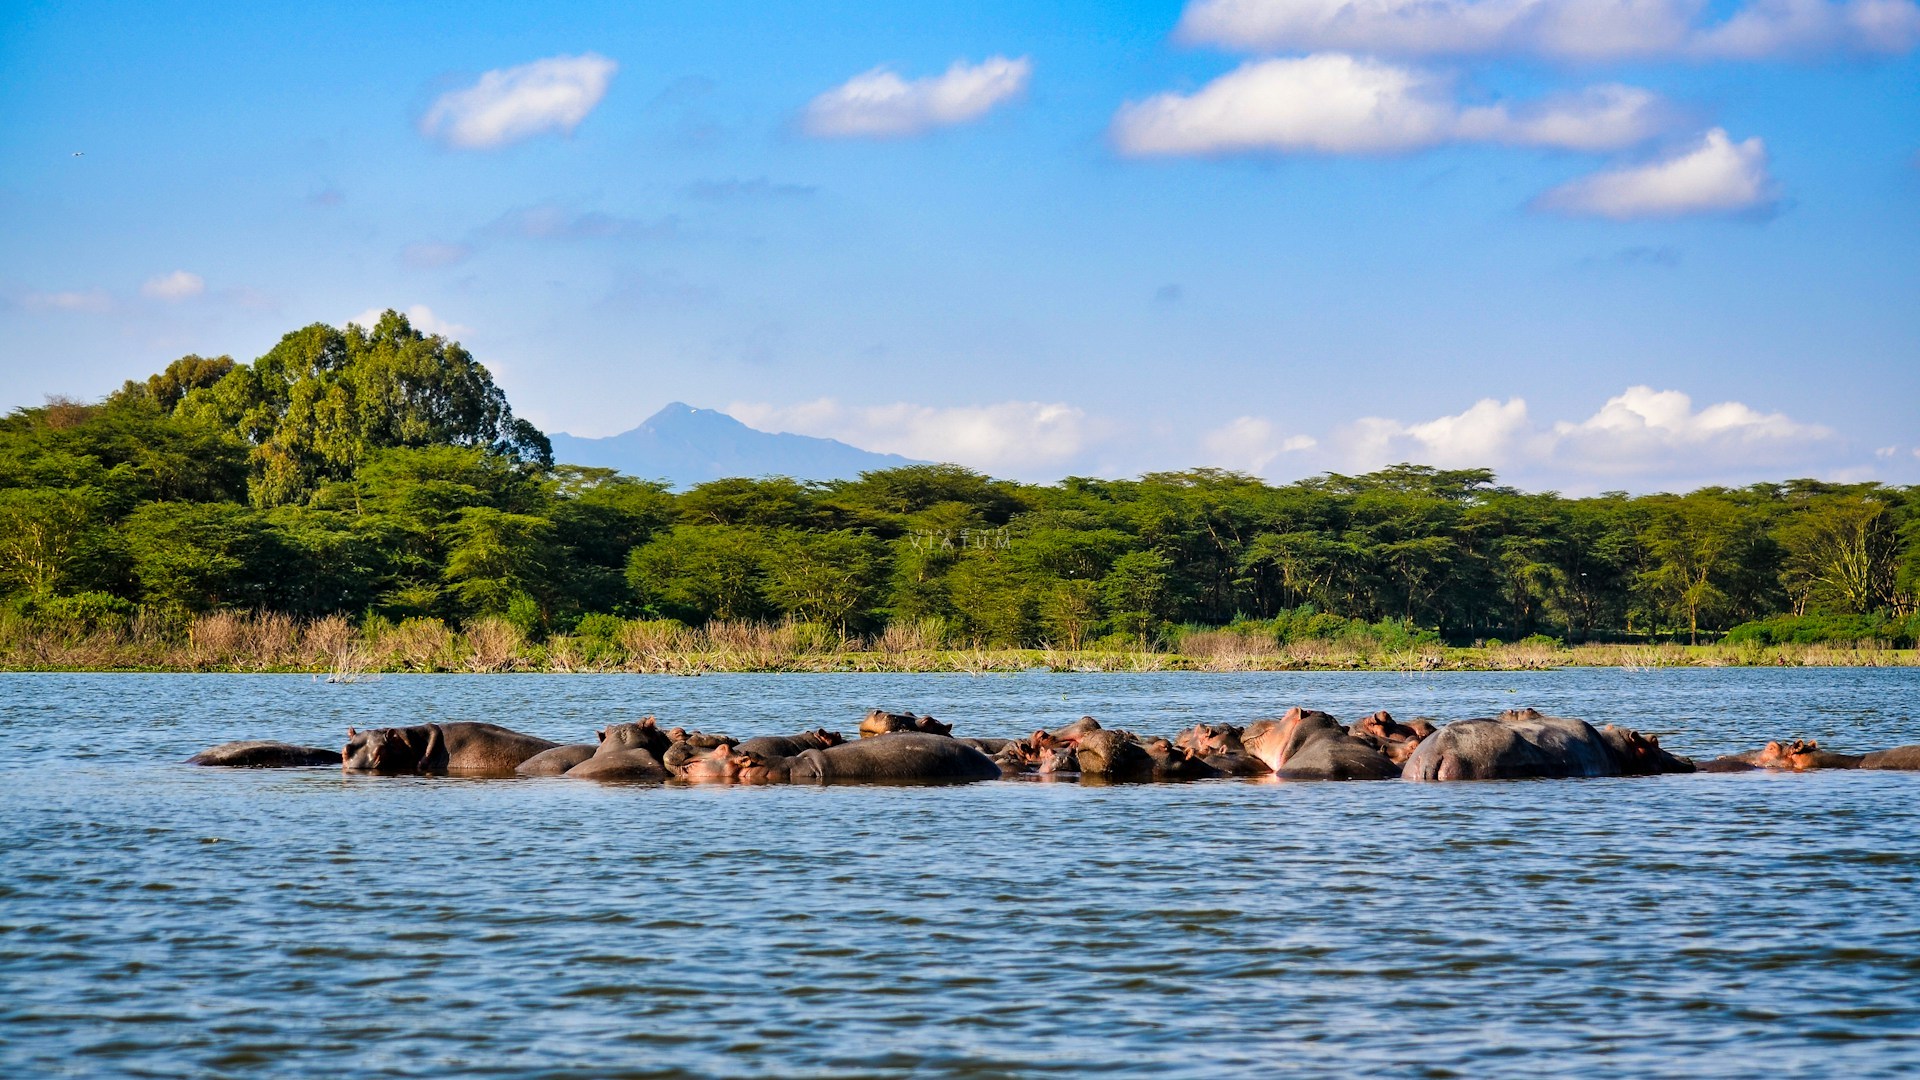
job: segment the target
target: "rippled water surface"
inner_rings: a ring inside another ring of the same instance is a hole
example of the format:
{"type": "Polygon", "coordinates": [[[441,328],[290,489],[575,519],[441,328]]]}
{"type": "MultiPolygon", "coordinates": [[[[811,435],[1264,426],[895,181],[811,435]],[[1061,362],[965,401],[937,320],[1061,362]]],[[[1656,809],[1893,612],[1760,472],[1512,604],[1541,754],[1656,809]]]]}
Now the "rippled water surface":
{"type": "Polygon", "coordinates": [[[1524,705],[1657,731],[1676,752],[1710,756],[1791,734],[1849,751],[1920,742],[1920,671],[1854,669],[1476,674],[562,677],[395,677],[348,687],[274,676],[5,675],[0,688],[0,1075],[527,1076],[1380,1073],[1406,1075],[1884,1075],[1920,1073],[1920,773],[1761,774],[1443,785],[1237,782],[1105,787],[1023,781],[950,788],[624,788],[566,780],[347,779],[334,770],[222,771],[178,764],[200,747],[245,736],[338,745],[346,727],[483,718],[567,742],[639,714],[738,735],[854,725],[869,705],[930,712],[967,734],[1010,735],[1091,713],[1110,725],[1168,734],[1199,719],[1247,720],[1299,702],[1351,718],[1375,708],[1454,719],[1524,705]]]}

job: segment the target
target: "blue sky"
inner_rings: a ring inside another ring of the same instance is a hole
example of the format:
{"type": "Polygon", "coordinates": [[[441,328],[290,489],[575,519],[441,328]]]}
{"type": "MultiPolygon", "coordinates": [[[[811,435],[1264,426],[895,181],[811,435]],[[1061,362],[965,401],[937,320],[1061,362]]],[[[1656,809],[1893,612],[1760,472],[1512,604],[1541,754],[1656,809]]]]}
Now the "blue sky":
{"type": "Polygon", "coordinates": [[[672,399],[729,410],[748,422],[1033,479],[1218,464],[1283,479],[1407,460],[1492,467],[1527,487],[1645,490],[1805,475],[1920,483],[1920,12],[1911,0],[1700,2],[1684,0],[1194,0],[1184,3],[785,4],[440,5],[6,4],[0,48],[0,405],[99,395],[186,352],[252,359],[289,328],[395,306],[458,338],[493,369],[519,411],[547,429],[595,436],[627,429],[672,399]]]}

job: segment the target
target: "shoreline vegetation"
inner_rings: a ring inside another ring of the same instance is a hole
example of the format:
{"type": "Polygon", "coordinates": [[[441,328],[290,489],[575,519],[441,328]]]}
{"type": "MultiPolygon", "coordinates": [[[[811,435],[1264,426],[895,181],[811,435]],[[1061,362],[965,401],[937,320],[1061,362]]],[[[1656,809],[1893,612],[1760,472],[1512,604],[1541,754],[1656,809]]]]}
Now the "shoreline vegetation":
{"type": "Polygon", "coordinates": [[[506,618],[477,619],[459,631],[436,619],[353,623],[339,615],[304,621],[280,614],[217,612],[196,618],[183,629],[134,620],[92,630],[43,626],[11,616],[0,617],[0,672],[307,673],[336,682],[359,682],[390,673],[610,673],[691,675],[730,673],[831,672],[1004,674],[1035,670],[1085,673],[1344,671],[1542,671],[1568,667],[1612,667],[1626,669],[1753,667],[1920,667],[1920,650],[1893,648],[1883,641],[1764,644],[1750,640],[1701,645],[1662,643],[1568,645],[1552,640],[1480,643],[1463,647],[1362,635],[1280,642],[1265,634],[1232,629],[1176,628],[1165,642],[1094,648],[1007,648],[946,641],[937,622],[893,626],[873,637],[848,636],[823,625],[804,623],[717,622],[694,628],[666,620],[606,620],[590,635],[556,634],[536,643],[506,618]]]}
{"type": "Polygon", "coordinates": [[[672,482],[554,461],[550,439],[515,413],[485,367],[458,345],[387,310],[372,327],[312,325],[288,334],[252,363],[189,355],[92,403],[59,398],[0,417],[0,669],[296,671],[351,678],[391,671],[802,671],[1523,670],[1566,666],[1911,665],[1920,639],[1920,487],[1798,479],[1668,494],[1527,492],[1497,483],[1493,471],[1406,465],[1278,483],[1214,467],[1042,484],[1000,480],[954,464],[909,465],[820,482],[775,475],[714,480],[677,491],[672,482]]]}

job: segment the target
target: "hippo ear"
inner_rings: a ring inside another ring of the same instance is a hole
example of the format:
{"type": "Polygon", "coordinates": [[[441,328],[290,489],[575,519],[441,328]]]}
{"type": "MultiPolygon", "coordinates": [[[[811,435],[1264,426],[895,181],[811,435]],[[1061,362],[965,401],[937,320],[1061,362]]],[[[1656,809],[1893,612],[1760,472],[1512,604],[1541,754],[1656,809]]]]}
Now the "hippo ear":
{"type": "Polygon", "coordinates": [[[349,726],[347,733],[349,739],[354,738],[357,734],[354,727],[349,726]]]}
{"type": "Polygon", "coordinates": [[[597,742],[605,742],[607,735],[607,729],[597,729],[595,733],[597,742]]]}

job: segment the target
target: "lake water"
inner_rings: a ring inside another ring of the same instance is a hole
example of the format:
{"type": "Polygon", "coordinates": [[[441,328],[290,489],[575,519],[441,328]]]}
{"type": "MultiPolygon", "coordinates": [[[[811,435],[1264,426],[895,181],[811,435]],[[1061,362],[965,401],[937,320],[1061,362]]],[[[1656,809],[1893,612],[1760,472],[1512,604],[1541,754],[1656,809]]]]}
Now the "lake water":
{"type": "Polygon", "coordinates": [[[1920,1073],[1920,773],[1759,774],[1441,785],[1239,782],[1103,787],[1023,781],[945,788],[619,787],[564,780],[370,779],[325,770],[201,770],[178,763],[200,747],[248,736],[338,746],[346,727],[486,719],[566,742],[639,715],[740,735],[855,725],[868,706],[931,712],[964,734],[1013,735],[1091,713],[1109,725],[1167,734],[1200,719],[1246,720],[1302,703],[1350,719],[1375,708],[1454,719],[1524,705],[1657,731],[1676,752],[1706,756],[1799,735],[1848,751],[1920,742],[1920,669],[1394,674],[567,676],[415,676],[341,686],[282,676],[4,675],[0,686],[0,1075],[20,1076],[501,1076],[1270,1074],[1276,1071],[1410,1075],[1887,1075],[1920,1073]]]}

